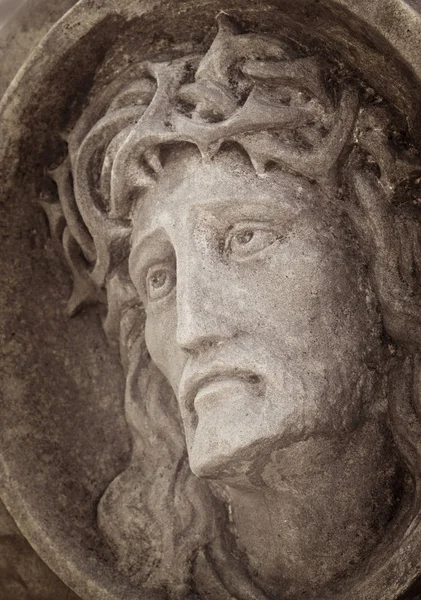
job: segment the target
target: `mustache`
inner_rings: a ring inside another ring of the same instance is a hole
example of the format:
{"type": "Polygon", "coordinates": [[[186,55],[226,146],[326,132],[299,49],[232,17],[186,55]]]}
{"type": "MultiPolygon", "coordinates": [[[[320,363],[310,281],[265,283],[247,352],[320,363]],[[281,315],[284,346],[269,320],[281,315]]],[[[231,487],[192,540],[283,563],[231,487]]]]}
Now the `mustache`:
{"type": "Polygon", "coordinates": [[[194,404],[195,398],[198,392],[202,387],[214,382],[228,380],[238,380],[261,388],[264,384],[264,377],[262,372],[254,366],[250,369],[250,361],[243,360],[237,355],[235,358],[226,356],[210,357],[205,361],[203,356],[198,360],[189,360],[186,364],[181,376],[178,391],[179,402],[191,415],[194,411],[194,404]]]}

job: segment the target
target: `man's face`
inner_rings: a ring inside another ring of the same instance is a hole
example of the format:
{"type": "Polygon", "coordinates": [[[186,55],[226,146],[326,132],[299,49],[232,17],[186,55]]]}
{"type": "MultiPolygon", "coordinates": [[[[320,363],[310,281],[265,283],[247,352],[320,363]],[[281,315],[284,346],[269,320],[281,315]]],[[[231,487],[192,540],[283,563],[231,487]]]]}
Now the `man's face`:
{"type": "Polygon", "coordinates": [[[257,461],[275,446],[281,448],[310,437],[343,435],[358,423],[368,372],[363,359],[379,338],[377,319],[359,255],[349,232],[349,222],[336,214],[317,188],[301,178],[276,170],[261,178],[239,153],[220,155],[210,164],[204,164],[195,151],[184,152],[167,163],[158,184],[146,194],[136,212],[129,266],[131,278],[146,306],[146,344],[152,359],[168,380],[177,398],[184,427],[191,468],[196,475],[219,478],[257,461]]]}

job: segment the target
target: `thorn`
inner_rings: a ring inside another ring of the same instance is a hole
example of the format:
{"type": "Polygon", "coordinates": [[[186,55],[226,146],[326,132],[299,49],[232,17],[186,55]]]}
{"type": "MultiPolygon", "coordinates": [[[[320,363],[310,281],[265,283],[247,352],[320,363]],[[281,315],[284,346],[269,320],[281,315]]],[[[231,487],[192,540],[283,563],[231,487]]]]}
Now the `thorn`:
{"type": "Polygon", "coordinates": [[[209,164],[211,161],[214,155],[209,147],[209,146],[198,145],[198,148],[201,154],[202,159],[205,164],[209,164]]]}
{"type": "Polygon", "coordinates": [[[216,19],[218,26],[218,33],[236,34],[237,30],[228,13],[222,10],[217,14],[216,19]]]}
{"type": "Polygon", "coordinates": [[[105,292],[97,287],[90,277],[87,266],[82,258],[78,244],[71,234],[67,227],[63,234],[63,247],[68,265],[72,273],[73,281],[73,288],[71,296],[67,304],[66,311],[69,316],[73,316],[84,306],[105,301],[105,292]]]}
{"type": "Polygon", "coordinates": [[[82,280],[78,280],[77,281],[75,277],[73,290],[70,298],[68,301],[66,308],[66,312],[69,317],[73,317],[85,306],[91,304],[95,304],[98,300],[96,295],[92,294],[88,286],[84,286],[82,280]]]}
{"type": "Polygon", "coordinates": [[[257,175],[262,176],[266,175],[266,163],[265,161],[255,157],[250,156],[250,159],[257,175]]]}
{"type": "Polygon", "coordinates": [[[161,173],[163,168],[159,156],[159,148],[155,148],[153,149],[149,149],[145,151],[144,156],[147,163],[154,172],[158,174],[161,173]]]}
{"type": "Polygon", "coordinates": [[[50,177],[58,184],[58,183],[63,177],[65,172],[69,170],[69,167],[67,161],[66,161],[58,166],[55,166],[50,169],[46,170],[46,174],[50,177]]]}
{"type": "Polygon", "coordinates": [[[53,203],[46,202],[44,201],[40,201],[40,205],[41,205],[47,217],[49,225],[50,232],[52,237],[57,240],[60,241],[62,235],[66,224],[62,208],[59,202],[53,203]]]}
{"type": "Polygon", "coordinates": [[[214,160],[213,159],[219,151],[223,143],[223,140],[218,140],[218,141],[214,143],[209,146],[207,152],[210,160],[214,160]]]}

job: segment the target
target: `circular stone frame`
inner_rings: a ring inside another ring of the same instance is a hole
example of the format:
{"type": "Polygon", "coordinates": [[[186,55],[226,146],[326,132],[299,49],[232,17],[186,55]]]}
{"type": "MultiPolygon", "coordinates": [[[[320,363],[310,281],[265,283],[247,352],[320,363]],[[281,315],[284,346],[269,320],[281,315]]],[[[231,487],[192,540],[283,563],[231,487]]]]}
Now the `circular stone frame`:
{"type": "MultiPolygon", "coordinates": [[[[0,105],[0,188],[1,192],[0,219],[2,272],[0,286],[0,423],[0,488],[3,501],[28,540],[47,564],[85,600],[138,600],[140,592],[118,571],[115,560],[100,534],[96,521],[96,507],[108,484],[129,464],[130,438],[123,411],[124,379],[118,358],[109,349],[101,327],[102,307],[92,306],[70,320],[64,312],[72,281],[52,239],[41,205],[56,193],[47,172],[61,162],[66,146],[59,132],[75,123],[91,90],[106,86],[115,73],[133,63],[147,58],[206,51],[215,34],[215,17],[221,10],[242,22],[246,28],[274,34],[287,29],[297,39],[316,49],[327,48],[406,115],[411,129],[416,132],[420,121],[419,100],[421,89],[421,53],[417,50],[421,36],[421,2],[394,0],[324,0],[272,0],[119,0],[82,0],[57,23],[21,68],[0,105]]],[[[413,583],[421,572],[421,550],[418,561],[406,561],[404,555],[394,571],[382,573],[383,600],[395,598],[413,583]]],[[[162,598],[161,593],[145,592],[143,598],[162,598]]],[[[375,597],[367,593],[359,599],[375,597]]]]}

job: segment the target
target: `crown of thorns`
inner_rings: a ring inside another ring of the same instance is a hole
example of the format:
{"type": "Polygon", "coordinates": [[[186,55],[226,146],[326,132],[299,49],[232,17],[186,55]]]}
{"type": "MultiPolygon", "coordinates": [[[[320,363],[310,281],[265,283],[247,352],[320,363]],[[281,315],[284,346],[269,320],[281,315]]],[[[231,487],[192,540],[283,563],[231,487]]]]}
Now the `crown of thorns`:
{"type": "MultiPolygon", "coordinates": [[[[205,161],[210,161],[226,142],[237,143],[244,149],[258,174],[263,174],[269,163],[275,163],[288,170],[317,181],[326,195],[334,197],[338,188],[338,166],[356,142],[356,120],[361,121],[358,86],[342,81],[339,91],[327,83],[328,74],[316,56],[294,57],[290,46],[277,39],[255,34],[238,34],[229,20],[222,14],[218,19],[219,29],[213,44],[204,56],[193,55],[171,61],[141,63],[110,84],[102,95],[90,104],[68,137],[69,158],[51,174],[57,183],[65,227],[62,242],[73,275],[74,291],[67,308],[72,315],[83,303],[104,300],[102,289],[116,265],[121,264],[128,251],[132,225],[131,218],[136,200],[142,190],[154,185],[162,168],[161,147],[182,142],[196,145],[205,161]]],[[[391,181],[407,176],[409,168],[392,156],[379,138],[381,128],[369,126],[364,134],[359,133],[358,146],[380,165],[385,189],[392,189],[391,181]]]]}
{"type": "Polygon", "coordinates": [[[271,161],[322,183],[327,191],[335,187],[335,166],[352,133],[358,107],[358,92],[350,86],[344,86],[340,97],[336,100],[327,94],[323,70],[316,57],[291,58],[289,48],[280,41],[256,34],[236,34],[230,22],[223,15],[219,20],[219,32],[205,57],[191,56],[169,62],[146,62],[136,68],[129,83],[114,82],[100,100],[90,106],[68,138],[69,158],[53,175],[58,185],[63,212],[72,234],[87,260],[96,265],[90,278],[101,286],[113,260],[112,253],[118,242],[128,236],[131,228],[130,217],[136,192],[152,185],[162,169],[159,149],[164,145],[185,142],[196,144],[205,160],[211,160],[225,142],[238,142],[247,153],[258,174],[264,173],[267,163],[271,161]]]}

